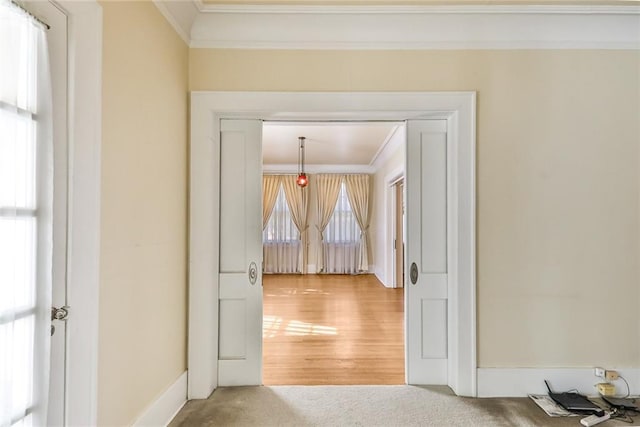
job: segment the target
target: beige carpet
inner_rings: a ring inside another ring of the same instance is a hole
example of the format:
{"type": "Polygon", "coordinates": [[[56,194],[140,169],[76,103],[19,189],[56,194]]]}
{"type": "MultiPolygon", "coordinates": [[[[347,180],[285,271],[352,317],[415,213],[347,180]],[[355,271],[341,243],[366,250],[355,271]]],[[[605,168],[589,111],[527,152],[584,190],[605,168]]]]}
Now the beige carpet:
{"type": "MultiPolygon", "coordinates": [[[[250,387],[218,388],[208,400],[196,400],[188,402],[175,418],[170,426],[379,426],[580,426],[580,417],[562,418],[550,418],[528,398],[508,398],[474,399],[454,396],[447,387],[383,386],[272,386],[268,387],[250,387]]],[[[616,420],[600,424],[600,426],[630,425],[616,420]]]]}

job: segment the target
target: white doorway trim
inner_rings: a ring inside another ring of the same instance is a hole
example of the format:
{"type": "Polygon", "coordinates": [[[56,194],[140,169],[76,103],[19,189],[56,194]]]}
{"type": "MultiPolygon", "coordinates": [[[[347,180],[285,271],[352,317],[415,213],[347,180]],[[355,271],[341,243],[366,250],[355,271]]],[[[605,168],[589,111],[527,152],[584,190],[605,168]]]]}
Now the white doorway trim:
{"type": "Polygon", "coordinates": [[[404,178],[393,183],[391,187],[393,195],[393,221],[392,219],[394,246],[393,257],[394,261],[393,266],[394,288],[400,288],[404,286],[404,261],[405,257],[404,252],[405,239],[404,202],[404,178]]]}
{"type": "MultiPolygon", "coordinates": [[[[405,166],[403,161],[403,165],[395,169],[385,177],[385,185],[384,189],[385,201],[385,224],[386,244],[384,249],[385,281],[385,286],[393,288],[401,288],[396,281],[397,276],[396,249],[397,242],[393,241],[397,240],[396,231],[396,223],[397,219],[396,212],[396,208],[397,198],[395,185],[405,177],[405,166]]],[[[405,140],[406,138],[406,130],[405,132],[405,140]]]]}
{"type": "Polygon", "coordinates": [[[98,333],[100,238],[101,157],[102,81],[102,9],[97,1],[58,0],[52,3],[68,16],[68,147],[69,153],[68,224],[67,305],[71,306],[67,328],[67,372],[65,396],[65,425],[97,425],[98,333]]]}
{"type": "Polygon", "coordinates": [[[188,399],[207,398],[217,386],[218,335],[219,182],[219,158],[214,147],[220,143],[219,118],[246,118],[268,120],[374,120],[447,119],[449,134],[457,148],[452,166],[457,177],[458,187],[454,192],[457,215],[457,228],[454,273],[457,285],[450,296],[452,307],[449,332],[450,355],[448,384],[457,395],[476,396],[476,288],[475,245],[476,233],[475,210],[475,161],[476,92],[443,92],[361,93],[331,92],[327,93],[249,92],[193,92],[191,98],[190,192],[189,291],[188,399]]]}

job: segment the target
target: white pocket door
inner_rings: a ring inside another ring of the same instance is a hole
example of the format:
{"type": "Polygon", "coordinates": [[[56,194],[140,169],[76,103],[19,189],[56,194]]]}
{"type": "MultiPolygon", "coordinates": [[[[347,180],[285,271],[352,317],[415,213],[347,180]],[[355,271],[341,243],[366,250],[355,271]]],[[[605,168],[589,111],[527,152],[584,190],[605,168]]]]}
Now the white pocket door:
{"type": "Polygon", "coordinates": [[[258,385],[262,384],[262,278],[261,274],[262,256],[262,208],[262,165],[261,146],[262,122],[258,120],[225,120],[220,122],[220,222],[219,319],[218,380],[219,386],[258,385]]]}
{"type": "Polygon", "coordinates": [[[406,218],[407,222],[405,288],[406,296],[407,380],[408,384],[448,384],[448,285],[449,275],[447,249],[448,236],[447,211],[448,202],[447,175],[447,120],[409,120],[407,125],[406,204],[406,218]]]}

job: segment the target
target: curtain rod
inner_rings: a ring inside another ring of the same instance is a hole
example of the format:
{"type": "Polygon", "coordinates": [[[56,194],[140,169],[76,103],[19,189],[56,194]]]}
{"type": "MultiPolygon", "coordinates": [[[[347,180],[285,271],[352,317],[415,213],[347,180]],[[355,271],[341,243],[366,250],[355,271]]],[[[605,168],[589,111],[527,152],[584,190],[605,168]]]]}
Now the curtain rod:
{"type": "Polygon", "coordinates": [[[21,10],[32,18],[37,22],[42,25],[48,30],[51,28],[48,24],[36,16],[14,0],[10,0],[10,3],[21,10]]]}

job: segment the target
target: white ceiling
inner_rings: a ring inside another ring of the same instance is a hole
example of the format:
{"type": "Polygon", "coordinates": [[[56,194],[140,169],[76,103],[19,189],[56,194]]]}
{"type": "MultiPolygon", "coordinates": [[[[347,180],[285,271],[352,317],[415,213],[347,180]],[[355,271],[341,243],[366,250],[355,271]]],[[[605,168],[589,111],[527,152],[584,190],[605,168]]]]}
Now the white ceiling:
{"type": "Polygon", "coordinates": [[[299,136],[305,136],[305,165],[372,165],[381,150],[391,137],[400,123],[396,122],[316,122],[312,123],[290,122],[265,122],[263,128],[263,165],[297,165],[299,148],[299,136]]]}

